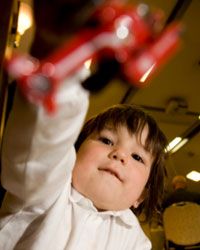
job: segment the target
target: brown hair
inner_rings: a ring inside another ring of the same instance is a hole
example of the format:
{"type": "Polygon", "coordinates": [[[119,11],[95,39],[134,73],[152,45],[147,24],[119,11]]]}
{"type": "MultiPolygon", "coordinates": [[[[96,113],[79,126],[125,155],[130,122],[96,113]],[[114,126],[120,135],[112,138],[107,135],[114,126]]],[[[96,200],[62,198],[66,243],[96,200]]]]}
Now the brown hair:
{"type": "Polygon", "coordinates": [[[135,135],[140,136],[145,126],[148,126],[148,135],[146,139],[145,145],[145,149],[151,153],[154,158],[150,174],[149,179],[146,185],[145,190],[146,195],[144,201],[140,204],[138,208],[131,208],[138,216],[143,210],[147,220],[151,218],[154,214],[160,210],[164,191],[164,179],[166,175],[165,163],[166,155],[165,150],[167,146],[167,140],[165,136],[158,126],[153,118],[149,114],[139,107],[135,105],[129,104],[118,104],[108,109],[87,121],[84,126],[79,136],[75,146],[77,151],[82,143],[87,137],[93,133],[98,133],[104,129],[108,124],[116,128],[122,125],[127,127],[128,131],[132,134],[137,134],[135,135]]]}

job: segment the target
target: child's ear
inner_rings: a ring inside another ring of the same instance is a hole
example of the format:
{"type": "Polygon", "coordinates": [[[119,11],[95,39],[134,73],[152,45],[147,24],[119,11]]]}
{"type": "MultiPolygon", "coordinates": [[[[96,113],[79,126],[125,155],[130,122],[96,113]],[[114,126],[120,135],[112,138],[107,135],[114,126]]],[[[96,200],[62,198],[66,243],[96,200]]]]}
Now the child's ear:
{"type": "Polygon", "coordinates": [[[145,188],[139,198],[135,201],[134,200],[133,207],[136,208],[143,202],[146,197],[147,193],[147,191],[145,188]]]}
{"type": "Polygon", "coordinates": [[[140,197],[133,203],[133,207],[136,208],[141,204],[141,201],[142,203],[144,199],[140,197]]]}

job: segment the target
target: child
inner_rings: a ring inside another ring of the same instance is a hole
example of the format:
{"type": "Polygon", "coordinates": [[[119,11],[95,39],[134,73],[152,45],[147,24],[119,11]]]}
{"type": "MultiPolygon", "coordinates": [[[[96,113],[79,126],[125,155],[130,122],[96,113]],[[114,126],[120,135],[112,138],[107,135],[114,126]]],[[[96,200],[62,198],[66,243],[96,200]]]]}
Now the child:
{"type": "Polygon", "coordinates": [[[56,114],[52,116],[47,115],[42,107],[36,107],[28,103],[17,93],[13,110],[8,123],[5,135],[3,148],[2,173],[2,184],[7,191],[1,211],[0,230],[0,249],[7,250],[13,249],[40,250],[66,250],[142,250],[151,249],[151,243],[144,234],[136,217],[130,209],[131,207],[137,213],[143,208],[148,218],[157,208],[163,191],[164,165],[166,139],[152,118],[140,109],[132,105],[117,105],[88,121],[84,127],[76,143],[77,157],[75,152],[74,145],[85,117],[88,106],[88,92],[83,89],[79,83],[83,78],[84,73],[80,72],[66,81],[57,96],[58,110],[56,114]]]}

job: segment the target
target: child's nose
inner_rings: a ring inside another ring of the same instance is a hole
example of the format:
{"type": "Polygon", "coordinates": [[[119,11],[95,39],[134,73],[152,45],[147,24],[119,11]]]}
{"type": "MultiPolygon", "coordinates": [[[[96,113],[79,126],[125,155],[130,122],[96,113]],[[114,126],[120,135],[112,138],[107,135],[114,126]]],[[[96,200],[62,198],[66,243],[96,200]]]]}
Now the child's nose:
{"type": "Polygon", "coordinates": [[[119,149],[116,149],[112,151],[109,155],[110,158],[121,162],[122,164],[126,164],[127,162],[127,155],[124,151],[119,149]]]}

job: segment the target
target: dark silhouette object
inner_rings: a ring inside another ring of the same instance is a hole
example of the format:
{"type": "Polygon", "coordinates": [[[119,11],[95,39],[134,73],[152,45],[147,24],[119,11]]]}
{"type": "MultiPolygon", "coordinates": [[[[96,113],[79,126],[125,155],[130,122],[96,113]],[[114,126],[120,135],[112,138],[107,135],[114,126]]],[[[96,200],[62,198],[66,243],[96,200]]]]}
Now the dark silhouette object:
{"type": "Polygon", "coordinates": [[[178,175],[174,177],[172,181],[173,192],[169,193],[166,197],[164,201],[163,206],[164,209],[169,206],[175,203],[184,202],[193,202],[199,204],[200,204],[200,193],[194,192],[187,190],[188,187],[187,180],[184,176],[178,175]]]}

